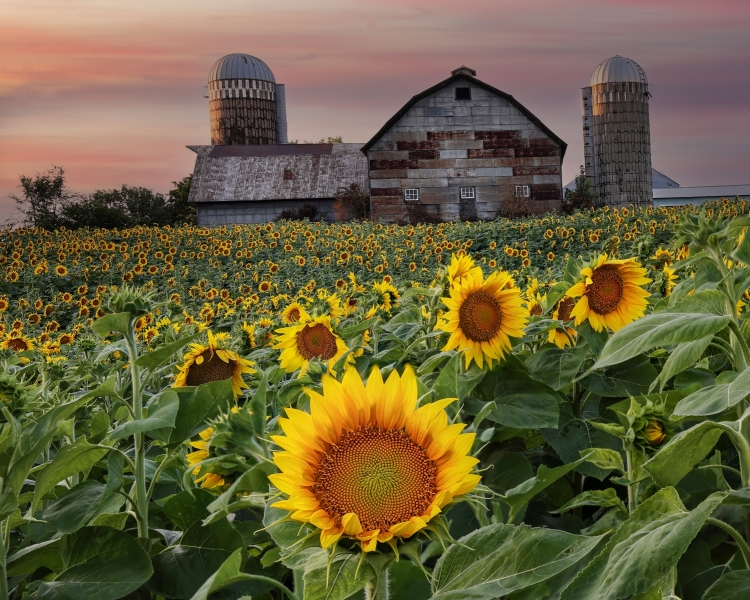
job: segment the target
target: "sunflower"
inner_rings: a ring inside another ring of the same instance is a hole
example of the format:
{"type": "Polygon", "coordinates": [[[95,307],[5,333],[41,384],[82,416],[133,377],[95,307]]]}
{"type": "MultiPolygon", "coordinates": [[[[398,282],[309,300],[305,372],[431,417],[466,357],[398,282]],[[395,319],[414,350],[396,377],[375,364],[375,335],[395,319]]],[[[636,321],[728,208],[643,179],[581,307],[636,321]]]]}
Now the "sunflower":
{"type": "Polygon", "coordinates": [[[63,265],[56,265],[55,270],[56,274],[61,277],[65,276],[68,272],[67,268],[63,265]]]}
{"type": "Polygon", "coordinates": [[[184,363],[179,368],[173,387],[195,386],[210,382],[231,378],[235,399],[242,393],[242,389],[248,387],[241,376],[245,373],[254,373],[252,362],[242,358],[234,352],[222,347],[224,342],[229,336],[225,334],[214,334],[208,330],[208,346],[192,343],[191,348],[184,357],[184,363]]]}
{"type": "MultiPolygon", "coordinates": [[[[576,329],[565,327],[565,332],[559,327],[550,331],[548,337],[548,341],[555,344],[561,349],[571,345],[571,339],[575,339],[577,335],[576,329]]],[[[571,318],[571,313],[576,303],[574,299],[570,297],[564,297],[558,301],[552,314],[552,319],[568,322],[571,318]]]]}
{"type": "Polygon", "coordinates": [[[466,278],[471,270],[477,267],[473,259],[467,255],[457,256],[456,254],[452,254],[450,264],[447,271],[448,280],[450,285],[459,284],[466,278]]]}
{"type": "Polygon", "coordinates": [[[329,369],[349,350],[344,341],[333,332],[330,316],[318,316],[308,321],[276,330],[275,343],[273,347],[281,350],[280,365],[287,372],[293,372],[300,368],[300,376],[305,373],[311,360],[315,359],[328,364],[329,369]]]}
{"type": "Polygon", "coordinates": [[[378,283],[374,283],[373,288],[380,294],[381,308],[384,310],[389,312],[396,303],[400,296],[395,287],[391,284],[385,281],[378,283]]]}
{"type": "Polygon", "coordinates": [[[20,352],[34,349],[34,344],[31,339],[19,334],[20,335],[8,335],[0,344],[0,349],[6,349],[20,352]]]}
{"type": "MultiPolygon", "coordinates": [[[[199,433],[201,441],[190,441],[190,445],[197,450],[186,454],[186,460],[190,466],[196,465],[192,471],[193,475],[198,475],[201,471],[202,467],[198,464],[209,458],[208,446],[213,435],[214,431],[214,427],[208,427],[199,433]]],[[[212,489],[224,486],[224,479],[218,474],[210,472],[206,473],[194,480],[196,484],[200,484],[202,488],[208,489],[212,489]]]]}
{"type": "Polygon", "coordinates": [[[394,538],[408,538],[424,528],[458,497],[471,491],[480,482],[480,476],[471,473],[478,460],[468,455],[474,440],[474,434],[461,434],[464,424],[450,425],[444,408],[454,399],[442,400],[417,408],[417,377],[408,365],[401,376],[394,369],[384,383],[379,368],[375,367],[365,385],[355,368],[348,368],[341,383],[330,377],[323,377],[323,395],[310,390],[310,413],[288,408],[279,423],[285,434],[271,437],[284,451],[274,453],[274,461],[282,472],[268,477],[278,489],[290,497],[272,504],[276,508],[291,511],[291,519],[310,524],[319,529],[321,546],[326,549],[344,536],[359,541],[364,552],[375,551],[378,542],[396,543],[394,538]]]}
{"type": "Polygon", "coordinates": [[[646,271],[634,259],[618,260],[607,260],[607,253],[602,253],[596,261],[581,270],[580,276],[584,279],[567,290],[566,296],[579,299],[570,314],[575,320],[575,325],[579,325],[587,319],[595,331],[600,332],[606,328],[616,331],[644,315],[647,306],[649,293],[642,286],[652,281],[645,277],[646,271]]]}
{"type": "Polygon", "coordinates": [[[302,305],[297,302],[293,302],[284,309],[281,314],[282,321],[287,324],[291,324],[299,322],[305,322],[310,320],[310,316],[302,305]]]}
{"type": "Polygon", "coordinates": [[[662,278],[662,290],[663,296],[669,296],[676,285],[676,282],[678,278],[674,270],[665,264],[662,270],[663,275],[662,278]]]}
{"type": "Polygon", "coordinates": [[[673,263],[675,258],[673,252],[668,249],[664,249],[660,246],[650,258],[655,261],[654,268],[658,270],[662,269],[665,266],[669,265],[673,263]]]}
{"type": "Polygon", "coordinates": [[[467,369],[473,359],[481,369],[485,360],[491,369],[493,360],[500,360],[506,352],[511,350],[510,337],[522,337],[528,316],[519,289],[513,286],[511,275],[504,271],[495,271],[485,281],[481,268],[471,271],[460,285],[455,285],[450,288],[450,298],[442,298],[443,302],[449,309],[436,328],[452,333],[443,351],[457,348],[461,351],[466,351],[465,358],[467,369]]]}

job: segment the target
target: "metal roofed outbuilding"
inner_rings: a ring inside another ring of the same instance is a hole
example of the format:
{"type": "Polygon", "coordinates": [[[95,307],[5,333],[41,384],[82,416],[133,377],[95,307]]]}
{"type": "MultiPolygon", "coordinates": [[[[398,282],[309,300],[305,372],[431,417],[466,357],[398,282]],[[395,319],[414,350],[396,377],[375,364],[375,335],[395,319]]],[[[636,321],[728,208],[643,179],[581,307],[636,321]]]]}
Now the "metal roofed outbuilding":
{"type": "Polygon", "coordinates": [[[700,205],[707,201],[711,201],[720,200],[726,198],[732,199],[736,197],[746,200],[750,200],[750,184],[740,185],[702,186],[691,187],[663,188],[654,190],[654,207],[665,206],[700,205]]]}
{"type": "Polygon", "coordinates": [[[222,225],[236,223],[261,223],[275,220],[285,209],[298,210],[306,204],[313,204],[318,210],[318,216],[330,221],[335,220],[333,208],[334,197],[340,187],[356,184],[365,191],[368,185],[366,157],[360,152],[361,144],[303,144],[227,146],[187,146],[197,154],[189,200],[196,205],[199,225],[222,225]]]}

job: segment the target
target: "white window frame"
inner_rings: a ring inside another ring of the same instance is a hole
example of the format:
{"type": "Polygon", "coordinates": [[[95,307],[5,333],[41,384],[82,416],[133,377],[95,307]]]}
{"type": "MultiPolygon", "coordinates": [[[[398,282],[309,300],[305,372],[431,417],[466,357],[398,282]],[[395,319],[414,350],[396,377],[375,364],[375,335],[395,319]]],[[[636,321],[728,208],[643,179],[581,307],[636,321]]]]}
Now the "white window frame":
{"type": "Polygon", "coordinates": [[[419,202],[420,197],[419,188],[404,188],[404,202],[419,202]]]}
{"type": "Polygon", "coordinates": [[[460,199],[475,199],[476,197],[475,187],[460,187],[460,199]]]}
{"type": "Polygon", "coordinates": [[[526,185],[515,185],[515,197],[521,198],[530,198],[530,186],[526,185]]]}

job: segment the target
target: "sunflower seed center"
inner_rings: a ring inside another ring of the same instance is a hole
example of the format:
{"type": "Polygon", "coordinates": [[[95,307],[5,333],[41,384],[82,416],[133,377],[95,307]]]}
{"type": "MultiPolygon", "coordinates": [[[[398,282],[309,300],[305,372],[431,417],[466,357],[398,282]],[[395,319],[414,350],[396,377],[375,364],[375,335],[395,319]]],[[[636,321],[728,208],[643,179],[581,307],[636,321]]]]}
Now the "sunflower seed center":
{"type": "Polygon", "coordinates": [[[571,313],[576,303],[575,299],[571,297],[564,297],[560,302],[558,306],[558,319],[563,321],[567,321],[571,319],[571,313]]]}
{"type": "Polygon", "coordinates": [[[323,361],[331,359],[336,354],[337,350],[336,339],[333,333],[324,325],[320,323],[312,325],[306,325],[298,332],[296,341],[298,351],[307,361],[316,358],[323,361]]]}
{"type": "Polygon", "coordinates": [[[463,302],[459,310],[459,326],[466,337],[475,342],[480,342],[492,339],[500,329],[502,320],[502,313],[499,301],[492,295],[483,291],[476,291],[470,293],[463,302]]]}
{"type": "Polygon", "coordinates": [[[199,355],[203,360],[201,364],[194,362],[189,368],[186,380],[187,386],[195,386],[214,381],[218,381],[230,378],[234,375],[235,362],[231,360],[225,362],[219,357],[217,353],[208,349],[199,355]]]}
{"type": "Polygon", "coordinates": [[[592,283],[587,288],[587,293],[589,305],[592,310],[599,314],[608,314],[617,308],[623,297],[624,291],[624,283],[617,266],[605,264],[595,269],[591,276],[592,283]]]}
{"type": "Polygon", "coordinates": [[[437,466],[428,456],[425,450],[411,439],[404,430],[390,431],[368,424],[353,431],[344,432],[338,444],[330,447],[320,462],[312,489],[322,507],[340,528],[342,517],[348,513],[356,513],[365,532],[380,529],[386,532],[391,526],[425,514],[436,493],[437,466]]]}

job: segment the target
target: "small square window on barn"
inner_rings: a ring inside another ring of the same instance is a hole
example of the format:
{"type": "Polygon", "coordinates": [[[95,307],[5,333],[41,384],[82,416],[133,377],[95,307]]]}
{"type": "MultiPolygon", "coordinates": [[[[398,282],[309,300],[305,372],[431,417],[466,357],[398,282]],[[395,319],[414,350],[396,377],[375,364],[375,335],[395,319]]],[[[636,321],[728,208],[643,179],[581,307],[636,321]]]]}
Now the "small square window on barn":
{"type": "Polygon", "coordinates": [[[455,90],[455,100],[471,100],[471,87],[456,87],[455,90]]]}
{"type": "Polygon", "coordinates": [[[515,197],[524,198],[530,198],[530,187],[527,185],[516,185],[515,188],[515,197]]]}
{"type": "Polygon", "coordinates": [[[419,189],[415,188],[408,188],[404,190],[404,197],[405,201],[410,202],[419,202],[419,189]]]}
{"type": "Polygon", "coordinates": [[[475,187],[460,187],[460,199],[475,199],[475,187]]]}
{"type": "Polygon", "coordinates": [[[291,170],[289,169],[284,169],[283,178],[285,180],[291,180],[293,179],[293,175],[291,170]]]}

